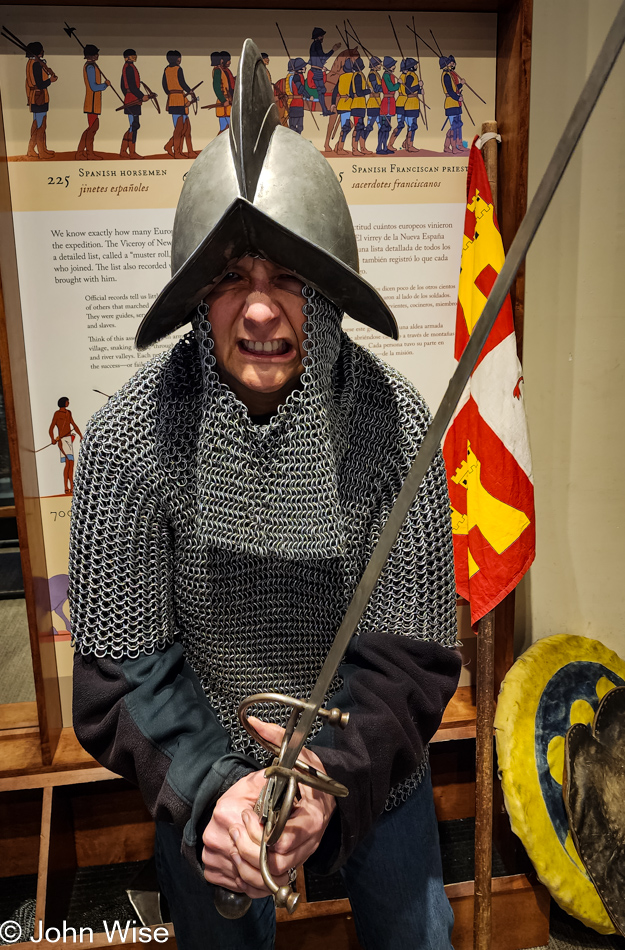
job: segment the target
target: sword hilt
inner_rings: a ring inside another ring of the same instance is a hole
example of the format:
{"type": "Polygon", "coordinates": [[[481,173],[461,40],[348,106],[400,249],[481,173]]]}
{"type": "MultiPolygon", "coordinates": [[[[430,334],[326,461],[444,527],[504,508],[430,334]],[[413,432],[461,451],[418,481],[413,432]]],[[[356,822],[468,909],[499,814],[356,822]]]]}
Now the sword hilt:
{"type": "MultiPolygon", "coordinates": [[[[263,833],[260,848],[260,869],[264,881],[274,898],[276,907],[285,907],[289,914],[293,913],[299,901],[299,894],[290,884],[278,885],[274,880],[268,867],[268,850],[280,837],[290,816],[300,783],[336,797],[346,797],[349,793],[345,786],[297,758],[291,769],[281,764],[299,715],[310,705],[305,701],[274,692],[257,694],[248,697],[240,704],[238,712],[240,722],[249,734],[265,749],[274,755],[274,762],[265,771],[266,784],[261,792],[254,808],[263,826],[263,833]],[[293,709],[280,747],[261,736],[247,718],[247,711],[253,705],[275,703],[293,709]]],[[[247,895],[233,892],[221,887],[215,887],[214,905],[222,916],[229,919],[237,919],[245,915],[251,905],[251,899],[247,895]]],[[[334,726],[345,728],[349,719],[349,713],[343,713],[337,708],[327,709],[319,707],[317,714],[334,726]]]]}

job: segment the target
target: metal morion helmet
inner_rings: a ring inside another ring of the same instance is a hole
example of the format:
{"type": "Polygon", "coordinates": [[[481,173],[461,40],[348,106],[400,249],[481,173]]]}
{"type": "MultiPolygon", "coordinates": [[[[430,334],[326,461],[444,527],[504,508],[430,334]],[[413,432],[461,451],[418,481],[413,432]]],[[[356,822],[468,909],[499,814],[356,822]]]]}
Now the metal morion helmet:
{"type": "Polygon", "coordinates": [[[346,200],[332,168],[312,143],[293,131],[282,127],[265,65],[257,46],[248,38],[242,50],[235,90],[229,133],[218,136],[201,152],[186,176],[177,207],[172,236],[172,277],[143,319],[134,342],[141,350],[189,322],[197,305],[224,274],[232,260],[254,253],[285,267],[359,321],[397,340],[398,332],[393,315],[375,289],[359,275],[355,233],[346,200]]]}

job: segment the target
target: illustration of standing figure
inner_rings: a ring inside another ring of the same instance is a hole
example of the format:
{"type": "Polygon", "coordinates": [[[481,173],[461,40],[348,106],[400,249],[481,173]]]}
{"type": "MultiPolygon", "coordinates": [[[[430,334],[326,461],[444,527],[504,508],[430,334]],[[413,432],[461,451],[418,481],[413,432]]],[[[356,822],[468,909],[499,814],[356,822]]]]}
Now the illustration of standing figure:
{"type": "Polygon", "coordinates": [[[167,96],[166,110],[171,115],[174,127],[174,134],[165,145],[164,150],[171,156],[177,159],[181,159],[186,157],[195,158],[197,154],[192,147],[190,131],[189,106],[189,100],[186,96],[194,96],[193,90],[187,85],[181,65],[182,55],[178,50],[169,50],[166,54],[168,65],[164,71],[162,81],[163,89],[167,96]],[[183,152],[183,142],[187,143],[188,157],[183,152]]]}
{"type": "Polygon", "coordinates": [[[74,459],[73,443],[75,438],[75,432],[82,440],[82,434],[75,422],[69,409],[69,397],[62,397],[57,401],[58,408],[53,416],[49,431],[50,438],[53,444],[57,444],[61,455],[60,460],[64,467],[63,473],[65,494],[73,494],[73,481],[74,459]],[[58,435],[54,433],[55,427],[58,435]]]}
{"type": "Polygon", "coordinates": [[[418,61],[409,57],[404,60],[405,67],[404,82],[405,93],[404,114],[407,128],[406,136],[401,148],[408,152],[417,152],[418,150],[413,144],[415,132],[416,132],[420,113],[420,101],[419,96],[422,92],[423,88],[417,73],[418,61]]]}
{"type": "Polygon", "coordinates": [[[140,75],[136,66],[137,54],[134,49],[128,48],[123,52],[124,62],[121,78],[121,87],[124,98],[124,114],[129,117],[129,129],[123,136],[119,155],[128,155],[135,160],[143,157],[136,153],[136,142],[143,102],[147,101],[148,97],[143,95],[140,88],[140,75]]]}
{"type": "Polygon", "coordinates": [[[396,102],[395,95],[400,86],[400,82],[396,78],[392,71],[397,62],[392,56],[385,56],[383,60],[382,87],[382,97],[380,111],[380,124],[378,138],[377,154],[392,154],[396,150],[388,148],[388,141],[391,130],[391,118],[396,115],[396,102]]]}
{"type": "Polygon", "coordinates": [[[26,47],[27,64],[26,69],[26,89],[28,105],[33,116],[30,139],[27,152],[27,156],[43,159],[50,159],[55,156],[55,152],[47,149],[46,142],[47,117],[49,106],[48,86],[58,78],[43,60],[44,50],[41,42],[30,42],[26,47]]]}
{"type": "Polygon", "coordinates": [[[454,154],[464,154],[467,150],[462,143],[462,105],[463,101],[462,94],[463,81],[456,72],[456,63],[454,55],[440,57],[439,62],[442,86],[445,93],[444,109],[450,127],[447,132],[442,152],[450,152],[454,154]]]}
{"type": "Polygon", "coordinates": [[[369,63],[369,69],[367,80],[370,92],[367,102],[367,124],[364,133],[361,137],[361,141],[366,144],[367,138],[373,129],[376,123],[379,125],[380,108],[382,95],[382,86],[380,80],[379,68],[382,66],[382,60],[375,56],[371,56],[369,63]]]}
{"type": "Polygon", "coordinates": [[[352,60],[347,58],[343,65],[343,71],[334,89],[333,96],[333,102],[336,106],[336,110],[340,120],[341,128],[338,141],[335,150],[337,154],[346,153],[344,144],[351,127],[351,112],[354,87],[354,69],[352,60]]]}
{"type": "Polygon", "coordinates": [[[365,148],[365,120],[367,100],[367,96],[370,90],[364,72],[364,62],[359,56],[353,63],[354,72],[351,114],[354,120],[354,127],[352,135],[352,155],[361,154],[374,154],[365,148]]]}
{"type": "Polygon", "coordinates": [[[26,88],[27,104],[32,115],[31,133],[26,155],[31,158],[44,159],[50,159],[55,156],[55,152],[47,149],[46,138],[47,115],[49,107],[49,99],[48,88],[52,82],[56,82],[58,78],[54,72],[46,63],[44,56],[44,49],[41,43],[37,41],[25,44],[6,27],[2,26],[1,35],[24,52],[27,58],[26,71],[26,88]]]}
{"type": "Polygon", "coordinates": [[[213,68],[213,88],[219,104],[216,110],[220,128],[219,135],[229,127],[235,80],[229,67],[231,62],[231,54],[227,51],[211,53],[211,64],[213,68]]]}
{"type": "Polygon", "coordinates": [[[101,159],[102,156],[94,152],[93,145],[95,136],[99,128],[99,119],[102,109],[102,92],[111,85],[110,81],[104,79],[97,64],[99,57],[99,48],[92,44],[85,44],[84,49],[84,60],[83,75],[85,86],[84,112],[87,116],[88,125],[82,134],[76,153],[76,159],[101,159]]]}
{"type": "Polygon", "coordinates": [[[323,52],[323,38],[327,32],[321,28],[317,27],[312,30],[312,42],[310,47],[309,60],[310,65],[309,76],[309,83],[312,89],[316,89],[323,116],[331,115],[326,103],[326,85],[327,73],[325,67],[328,60],[340,47],[340,43],[335,44],[329,52],[323,52]]]}
{"type": "Polygon", "coordinates": [[[406,59],[402,59],[400,65],[399,88],[395,103],[397,121],[397,125],[393,131],[386,147],[388,151],[398,151],[393,147],[396,140],[399,136],[406,125],[404,112],[406,100],[406,92],[405,83],[406,77],[405,73],[406,67],[406,59]]]}
{"type": "Polygon", "coordinates": [[[301,135],[303,131],[304,103],[305,98],[310,101],[311,97],[306,87],[303,76],[306,64],[303,58],[298,57],[288,62],[289,71],[288,80],[288,84],[290,96],[289,111],[289,128],[301,135]]]}

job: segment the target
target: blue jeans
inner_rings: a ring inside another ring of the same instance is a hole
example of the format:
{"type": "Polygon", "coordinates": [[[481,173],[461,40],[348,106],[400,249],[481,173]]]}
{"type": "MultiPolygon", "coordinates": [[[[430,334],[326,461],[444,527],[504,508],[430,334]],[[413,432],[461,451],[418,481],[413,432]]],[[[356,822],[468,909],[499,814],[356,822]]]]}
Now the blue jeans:
{"type": "MultiPolygon", "coordinates": [[[[423,950],[450,950],[453,914],[444,891],[437,825],[433,804],[429,771],[422,784],[405,803],[380,817],[372,830],[356,849],[341,871],[351,903],[359,942],[364,950],[403,950],[407,947],[423,950]]],[[[171,825],[157,822],[156,865],[161,887],[169,903],[179,950],[272,950],[275,938],[275,912],[272,898],[254,900],[248,913],[238,921],[223,919],[214,908],[212,886],[195,873],[180,854],[180,837],[171,825]]]]}

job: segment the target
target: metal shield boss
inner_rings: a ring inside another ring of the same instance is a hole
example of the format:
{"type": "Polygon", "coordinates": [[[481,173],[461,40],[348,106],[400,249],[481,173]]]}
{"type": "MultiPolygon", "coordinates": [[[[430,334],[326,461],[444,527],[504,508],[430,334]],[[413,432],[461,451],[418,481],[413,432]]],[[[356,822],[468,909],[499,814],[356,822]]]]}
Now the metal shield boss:
{"type": "Polygon", "coordinates": [[[358,253],[353,224],[343,192],[329,163],[311,142],[280,124],[271,84],[258,47],[249,39],[244,42],[235,88],[230,128],[204,148],[187,173],[177,207],[172,238],[172,277],[145,316],[134,341],[141,350],[189,322],[197,305],[225,273],[232,261],[249,254],[259,255],[291,271],[358,321],[397,340],[398,330],[392,313],[374,288],[358,274],[358,253]]]}

